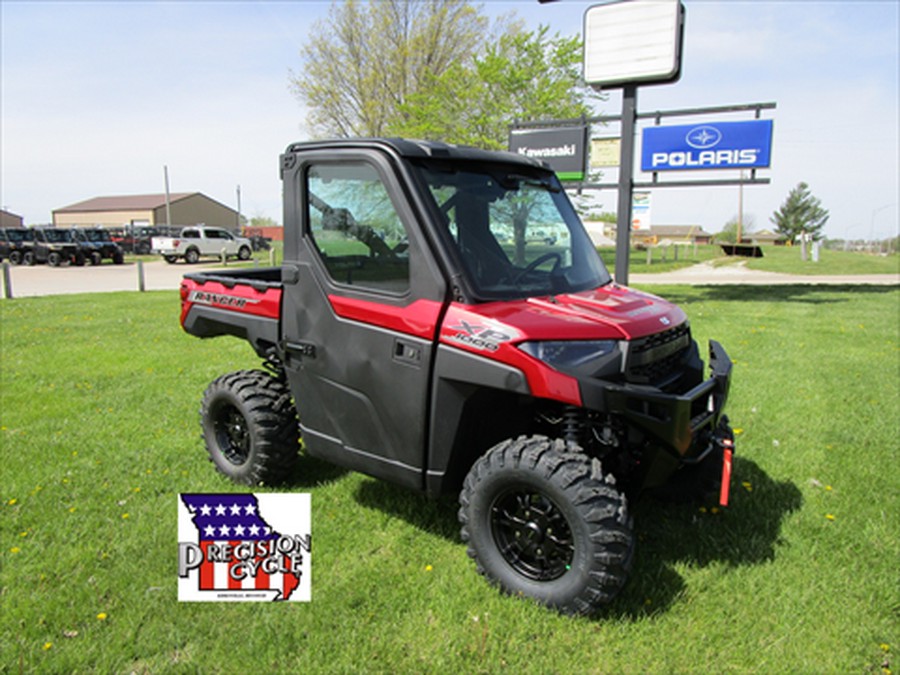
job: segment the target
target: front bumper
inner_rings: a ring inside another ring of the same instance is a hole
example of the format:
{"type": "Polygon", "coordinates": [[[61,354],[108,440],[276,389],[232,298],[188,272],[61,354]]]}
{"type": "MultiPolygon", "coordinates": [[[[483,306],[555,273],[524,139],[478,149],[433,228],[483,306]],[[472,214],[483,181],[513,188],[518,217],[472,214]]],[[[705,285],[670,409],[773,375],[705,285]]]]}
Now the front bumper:
{"type": "Polygon", "coordinates": [[[717,341],[709,340],[709,361],[711,377],[682,394],[666,393],[655,387],[631,384],[617,384],[586,378],[579,379],[585,407],[624,418],[629,424],[650,435],[676,457],[686,459],[706,448],[696,448],[695,440],[702,432],[714,430],[723,414],[729,390],[733,365],[724,348],[717,341]]]}

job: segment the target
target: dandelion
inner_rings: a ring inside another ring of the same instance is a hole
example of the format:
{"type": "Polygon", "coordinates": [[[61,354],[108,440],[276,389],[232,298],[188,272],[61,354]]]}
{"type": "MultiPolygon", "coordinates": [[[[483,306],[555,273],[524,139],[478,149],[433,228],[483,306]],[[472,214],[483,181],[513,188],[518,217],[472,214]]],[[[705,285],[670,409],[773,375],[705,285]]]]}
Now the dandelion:
{"type": "Polygon", "coordinates": [[[733,431],[734,435],[739,435],[743,433],[744,432],[743,428],[734,428],[733,431]]]}
{"type": "Polygon", "coordinates": [[[824,489],[827,491],[832,491],[833,489],[831,485],[826,485],[824,489]]]}
{"type": "Polygon", "coordinates": [[[20,533],[20,537],[27,537],[29,533],[28,531],[23,531],[20,533]]]}
{"type": "Polygon", "coordinates": [[[884,652],[889,652],[890,648],[889,644],[885,643],[881,643],[880,645],[880,649],[884,652]]]}
{"type": "Polygon", "coordinates": [[[426,572],[430,572],[433,570],[433,566],[429,564],[425,566],[425,570],[426,572]]]}
{"type": "Polygon", "coordinates": [[[742,486],[746,491],[751,492],[753,491],[753,487],[751,483],[748,481],[742,481],[742,486]]]}
{"type": "Polygon", "coordinates": [[[107,613],[103,612],[99,612],[96,616],[97,619],[101,621],[105,621],[108,617],[107,613]]]}
{"type": "Polygon", "coordinates": [[[129,517],[129,513],[125,512],[127,513],[123,513],[121,516],[122,519],[128,519],[129,517]]]}
{"type": "Polygon", "coordinates": [[[52,642],[48,641],[49,642],[45,642],[42,648],[45,651],[50,650],[53,646],[52,642]]]}
{"type": "Polygon", "coordinates": [[[76,507],[73,506],[68,509],[69,513],[73,513],[76,511],[76,507]]]}
{"type": "Polygon", "coordinates": [[[16,498],[12,498],[7,501],[7,503],[10,507],[11,506],[15,505],[17,503],[17,499],[16,498]]]}
{"type": "Polygon", "coordinates": [[[834,521],[835,520],[835,516],[832,514],[827,514],[826,513],[825,518],[830,521],[834,521]]]}
{"type": "Polygon", "coordinates": [[[21,550],[19,547],[15,546],[10,549],[10,552],[14,554],[18,554],[21,550]]]}

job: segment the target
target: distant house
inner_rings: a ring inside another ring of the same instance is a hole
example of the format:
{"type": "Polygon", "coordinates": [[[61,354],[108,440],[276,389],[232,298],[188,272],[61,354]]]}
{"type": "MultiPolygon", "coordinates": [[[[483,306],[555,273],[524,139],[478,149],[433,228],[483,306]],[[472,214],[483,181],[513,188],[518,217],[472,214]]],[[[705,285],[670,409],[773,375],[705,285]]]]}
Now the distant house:
{"type": "Polygon", "coordinates": [[[4,210],[0,210],[0,227],[19,228],[23,227],[23,217],[4,210]]]}
{"type": "MultiPolygon", "coordinates": [[[[633,230],[631,234],[632,244],[645,246],[678,244],[682,245],[705,244],[711,243],[713,235],[707,232],[700,225],[656,225],[648,229],[633,230]]],[[[604,233],[607,238],[615,241],[617,228],[615,223],[603,222],[604,233]]]]}
{"type": "Polygon", "coordinates": [[[697,225],[661,225],[650,227],[650,234],[656,239],[656,243],[663,243],[667,241],[676,244],[707,244],[711,243],[713,235],[703,230],[701,226],[697,225]]]}
{"type": "Polygon", "coordinates": [[[762,231],[746,233],[741,237],[743,243],[759,245],[771,245],[782,246],[786,245],[788,239],[786,236],[770,230],[760,230],[762,231]]]}
{"type": "Polygon", "coordinates": [[[89,226],[120,227],[128,225],[192,225],[202,223],[209,226],[221,227],[234,231],[238,230],[238,212],[198,192],[188,193],[169,193],[169,210],[171,222],[167,221],[166,194],[155,194],[97,197],[53,210],[53,225],[61,227],[84,227],[89,226]]]}

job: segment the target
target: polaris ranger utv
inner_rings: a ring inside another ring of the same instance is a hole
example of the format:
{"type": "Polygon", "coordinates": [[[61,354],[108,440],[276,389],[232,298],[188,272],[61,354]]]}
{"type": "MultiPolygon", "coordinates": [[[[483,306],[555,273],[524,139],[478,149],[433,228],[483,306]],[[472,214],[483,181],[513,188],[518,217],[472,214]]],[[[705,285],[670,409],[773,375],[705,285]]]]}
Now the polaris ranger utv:
{"type": "Polygon", "coordinates": [[[208,387],[201,404],[201,423],[209,456],[221,472],[240,484],[269,483],[289,478],[302,443],[304,453],[435,496],[459,492],[461,532],[479,572],[508,593],[528,596],[568,614],[588,614],[613,598],[625,583],[635,546],[629,503],[644,490],[675,485],[688,497],[717,483],[721,503],[727,504],[733,437],[724,413],[732,364],[721,345],[710,341],[708,380],[684,312],[666,301],[613,283],[556,177],[545,164],[517,155],[395,139],[295,143],[280,157],[284,197],[285,246],[283,267],[187,274],[180,288],[184,330],[201,338],[228,334],[248,340],[268,369],[224,374],[208,387]]]}

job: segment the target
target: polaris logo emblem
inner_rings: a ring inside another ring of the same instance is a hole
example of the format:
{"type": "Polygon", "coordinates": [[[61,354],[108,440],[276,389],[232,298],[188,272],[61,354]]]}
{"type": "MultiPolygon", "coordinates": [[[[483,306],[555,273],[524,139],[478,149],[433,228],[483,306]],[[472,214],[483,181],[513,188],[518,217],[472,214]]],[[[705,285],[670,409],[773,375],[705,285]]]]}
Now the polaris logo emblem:
{"type": "Polygon", "coordinates": [[[685,141],[692,147],[698,149],[706,149],[714,147],[722,140],[722,134],[718,129],[712,126],[704,125],[693,129],[686,134],[685,141]]]}
{"type": "Polygon", "coordinates": [[[671,323],[670,319],[664,316],[659,318],[660,322],[665,326],[669,326],[671,323]]]}

